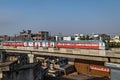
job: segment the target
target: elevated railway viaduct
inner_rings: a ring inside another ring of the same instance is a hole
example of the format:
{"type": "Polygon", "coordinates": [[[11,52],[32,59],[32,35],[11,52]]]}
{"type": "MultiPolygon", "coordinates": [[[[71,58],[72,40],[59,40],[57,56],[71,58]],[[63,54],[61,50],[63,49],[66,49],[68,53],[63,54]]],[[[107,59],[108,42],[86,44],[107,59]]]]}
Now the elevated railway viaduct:
{"type": "MultiPolygon", "coordinates": [[[[110,77],[112,79],[110,80],[114,80],[113,79],[115,75],[117,76],[120,72],[120,50],[112,50],[114,49],[108,50],[99,50],[83,49],[67,49],[63,48],[59,49],[51,48],[42,48],[26,47],[0,47],[0,58],[1,62],[2,62],[4,58],[4,54],[10,53],[11,54],[15,54],[13,53],[19,54],[23,53],[28,55],[29,59],[29,63],[34,63],[34,55],[52,56],[64,57],[68,58],[75,59],[74,62],[75,67],[78,73],[92,74],[93,75],[110,77]]],[[[120,79],[120,77],[118,76],[118,80],[120,79]]],[[[2,69],[1,70],[2,72],[2,69]]]]}

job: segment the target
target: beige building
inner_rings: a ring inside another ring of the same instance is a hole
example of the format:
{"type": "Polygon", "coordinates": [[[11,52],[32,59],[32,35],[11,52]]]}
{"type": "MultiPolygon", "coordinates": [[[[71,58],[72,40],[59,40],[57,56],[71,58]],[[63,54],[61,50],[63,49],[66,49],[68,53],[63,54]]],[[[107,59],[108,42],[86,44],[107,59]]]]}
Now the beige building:
{"type": "Polygon", "coordinates": [[[71,36],[66,36],[62,38],[64,39],[63,40],[71,41],[71,36]]]}
{"type": "Polygon", "coordinates": [[[118,42],[116,43],[120,42],[120,36],[116,36],[114,37],[109,41],[112,42],[118,42]]]}

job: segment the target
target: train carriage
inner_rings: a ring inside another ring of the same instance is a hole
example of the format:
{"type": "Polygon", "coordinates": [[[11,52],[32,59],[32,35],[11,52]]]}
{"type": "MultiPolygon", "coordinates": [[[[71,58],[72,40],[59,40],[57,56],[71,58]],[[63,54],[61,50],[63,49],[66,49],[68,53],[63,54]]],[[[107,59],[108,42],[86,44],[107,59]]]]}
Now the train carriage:
{"type": "Polygon", "coordinates": [[[52,48],[56,47],[57,48],[71,48],[76,49],[74,48],[81,49],[106,49],[109,47],[105,45],[107,44],[106,43],[102,41],[99,41],[95,40],[97,41],[93,40],[79,40],[77,41],[56,41],[58,42],[50,41],[24,41],[26,42],[20,41],[8,41],[2,42],[2,45],[5,46],[12,46],[27,47],[38,47],[49,48],[53,47],[52,48]]]}
{"type": "Polygon", "coordinates": [[[79,41],[60,41],[55,43],[55,47],[60,48],[76,48],[89,49],[99,49],[99,42],[98,41],[94,41],[90,40],[92,41],[83,40],[85,41],[81,40],[79,41]]]}
{"type": "Polygon", "coordinates": [[[6,42],[2,42],[2,46],[24,46],[24,42],[22,41],[4,41],[6,42]]]}

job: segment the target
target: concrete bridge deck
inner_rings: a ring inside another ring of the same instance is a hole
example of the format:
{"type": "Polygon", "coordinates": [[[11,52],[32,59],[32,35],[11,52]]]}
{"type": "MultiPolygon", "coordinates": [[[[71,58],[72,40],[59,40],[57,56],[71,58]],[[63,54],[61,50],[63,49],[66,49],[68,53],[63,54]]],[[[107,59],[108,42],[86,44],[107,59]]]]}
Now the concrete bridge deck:
{"type": "Polygon", "coordinates": [[[56,56],[65,57],[72,58],[83,59],[90,60],[101,61],[113,63],[120,63],[120,50],[116,49],[112,50],[114,49],[110,50],[100,50],[84,49],[67,49],[63,48],[59,49],[51,48],[42,48],[26,47],[0,47],[0,49],[2,52],[11,53],[19,53],[32,54],[43,55],[52,56],[56,56]]]}

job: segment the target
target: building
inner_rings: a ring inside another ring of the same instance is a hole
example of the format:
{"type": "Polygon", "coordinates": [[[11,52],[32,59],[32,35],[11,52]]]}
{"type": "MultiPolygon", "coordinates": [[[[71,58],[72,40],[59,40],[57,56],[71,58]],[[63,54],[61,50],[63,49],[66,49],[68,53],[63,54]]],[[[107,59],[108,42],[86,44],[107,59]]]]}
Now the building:
{"type": "Polygon", "coordinates": [[[11,71],[4,70],[3,72],[3,76],[1,76],[2,80],[43,80],[44,72],[44,71],[41,66],[43,64],[39,63],[35,63],[27,64],[20,66],[18,64],[16,63],[9,62],[9,65],[8,63],[5,65],[3,66],[5,66],[10,69],[7,69],[11,71]],[[17,67],[13,65],[18,65],[17,67]]]}
{"type": "Polygon", "coordinates": [[[99,40],[100,35],[98,34],[93,33],[91,34],[90,34],[89,38],[95,40],[99,40]]]}
{"type": "Polygon", "coordinates": [[[33,34],[31,30],[25,30],[21,31],[19,34],[15,34],[12,36],[8,36],[6,35],[0,36],[0,41],[8,41],[6,40],[13,41],[24,41],[37,40],[49,40],[50,36],[49,38],[49,32],[47,31],[39,31],[39,32],[34,34],[34,32],[33,34]]]}
{"type": "Polygon", "coordinates": [[[80,40],[80,35],[78,34],[74,34],[74,40],[80,40]]]}
{"type": "Polygon", "coordinates": [[[0,42],[4,40],[3,36],[0,36],[0,42]]]}
{"type": "Polygon", "coordinates": [[[0,37],[0,42],[3,41],[9,40],[10,37],[7,35],[3,35],[1,36],[0,37]]]}
{"type": "Polygon", "coordinates": [[[60,35],[56,36],[55,37],[55,41],[59,41],[63,40],[63,36],[58,36],[60,35]]]}
{"type": "Polygon", "coordinates": [[[63,40],[65,40],[69,41],[74,40],[74,37],[70,36],[67,36],[63,37],[63,40]]]}
{"type": "Polygon", "coordinates": [[[31,30],[22,30],[24,31],[20,32],[20,35],[15,35],[16,40],[24,40],[25,41],[33,39],[31,38],[32,32],[31,30]]]}
{"type": "Polygon", "coordinates": [[[116,35],[117,36],[113,37],[114,41],[116,38],[116,40],[120,40],[120,36],[116,35]]]}
{"type": "Polygon", "coordinates": [[[112,42],[116,42],[116,43],[120,42],[120,36],[115,36],[109,41],[112,42]]]}
{"type": "Polygon", "coordinates": [[[74,40],[89,40],[90,39],[89,36],[90,35],[78,34],[74,34],[74,40]]]}
{"type": "Polygon", "coordinates": [[[80,40],[80,37],[74,37],[74,40],[80,40]]]}
{"type": "Polygon", "coordinates": [[[49,40],[49,32],[47,31],[40,31],[36,34],[32,34],[32,39],[35,40],[49,40]]]}

